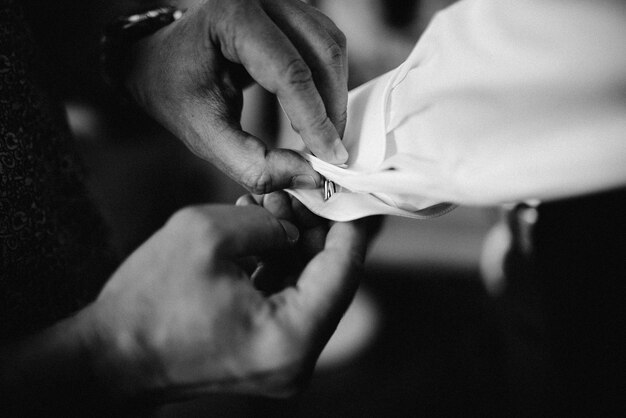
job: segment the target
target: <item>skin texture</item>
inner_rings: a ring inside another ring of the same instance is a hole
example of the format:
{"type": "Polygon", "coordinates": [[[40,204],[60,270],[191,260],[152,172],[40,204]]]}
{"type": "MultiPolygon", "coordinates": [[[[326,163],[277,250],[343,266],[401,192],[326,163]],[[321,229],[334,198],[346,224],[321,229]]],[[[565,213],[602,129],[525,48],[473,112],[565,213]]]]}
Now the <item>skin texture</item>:
{"type": "Polygon", "coordinates": [[[240,120],[242,105],[242,89],[253,81],[276,96],[295,129],[311,152],[328,162],[342,164],[349,157],[340,139],[345,128],[347,97],[347,65],[345,37],[328,18],[317,10],[298,0],[206,0],[197,2],[188,9],[182,18],[136,44],[133,50],[127,86],[133,97],[150,115],[180,138],[194,153],[212,163],[254,193],[259,194],[293,186],[314,188],[320,185],[320,177],[296,152],[280,149],[268,149],[262,140],[242,131],[240,120]]]}
{"type": "Polygon", "coordinates": [[[104,289],[92,312],[95,323],[91,340],[101,362],[98,367],[115,386],[131,396],[154,394],[167,399],[214,391],[242,392],[285,397],[298,391],[310,373],[321,350],[332,333],[355,292],[358,281],[356,275],[362,265],[365,247],[365,230],[355,224],[334,224],[327,233],[317,225],[297,227],[287,220],[278,220],[267,210],[255,205],[242,207],[217,206],[189,208],[177,214],[120,267],[104,289]],[[296,279],[287,287],[278,286],[271,292],[259,292],[246,269],[252,256],[257,262],[256,277],[263,269],[272,271],[273,276],[264,278],[282,284],[289,275],[296,279]],[[301,262],[286,267],[270,268],[277,255],[285,259],[288,253],[301,262]]]}
{"type": "Polygon", "coordinates": [[[29,408],[28,398],[35,391],[39,401],[31,406],[56,409],[59,402],[80,400],[74,394],[77,388],[87,406],[96,400],[104,405],[149,405],[210,393],[244,393],[282,397],[297,393],[306,384],[321,351],[333,332],[355,293],[365,254],[366,229],[364,224],[338,223],[330,226],[301,207],[283,204],[290,199],[285,196],[267,199],[267,210],[254,201],[239,202],[245,206],[197,206],[181,210],[125,261],[111,278],[96,301],[75,316],[40,334],[18,344],[0,349],[0,386],[7,395],[2,401],[29,408]],[[285,258],[296,262],[284,263],[285,258]]]}
{"type": "MultiPolygon", "coordinates": [[[[356,223],[328,225],[276,195],[263,202],[240,207],[224,206],[199,206],[180,210],[117,269],[96,301],[73,316],[21,341],[3,342],[0,348],[0,407],[5,411],[46,414],[59,410],[72,413],[98,405],[102,410],[145,406],[207,393],[236,392],[285,397],[303,388],[320,353],[354,295],[365,252],[365,227],[356,223]]],[[[193,2],[183,18],[134,45],[127,87],[140,106],[179,137],[197,154],[213,163],[254,192],[263,192],[288,186],[317,187],[321,179],[298,154],[287,150],[268,150],[262,141],[242,131],[239,122],[242,103],[241,89],[254,80],[277,97],[310,150],[328,161],[342,163],[348,157],[339,139],[345,126],[346,88],[345,38],[325,16],[299,1],[209,0],[193,2]]]]}

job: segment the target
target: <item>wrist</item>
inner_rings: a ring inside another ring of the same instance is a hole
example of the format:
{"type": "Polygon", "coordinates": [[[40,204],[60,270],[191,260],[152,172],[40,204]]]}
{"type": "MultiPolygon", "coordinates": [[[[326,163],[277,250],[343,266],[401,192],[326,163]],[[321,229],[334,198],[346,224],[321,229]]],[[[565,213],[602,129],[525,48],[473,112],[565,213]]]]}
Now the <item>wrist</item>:
{"type": "Polygon", "coordinates": [[[104,409],[111,408],[115,405],[114,399],[103,383],[94,366],[92,349],[95,345],[91,331],[91,320],[87,311],[82,311],[77,314],[57,323],[51,327],[24,339],[0,348],[0,391],[3,395],[0,399],[0,405],[20,409],[27,415],[38,415],[40,411],[63,410],[67,409],[77,411],[88,407],[96,402],[104,409]]]}
{"type": "Polygon", "coordinates": [[[131,15],[119,17],[105,27],[101,41],[101,65],[104,78],[110,84],[118,88],[121,92],[126,93],[125,83],[129,70],[128,64],[131,60],[131,51],[134,44],[163,28],[182,17],[184,11],[172,6],[167,6],[131,15]]]}
{"type": "Polygon", "coordinates": [[[115,323],[115,316],[108,312],[102,301],[97,301],[77,315],[75,321],[76,334],[81,346],[86,365],[98,387],[116,404],[122,403],[126,405],[140,402],[145,395],[147,375],[146,371],[151,370],[147,363],[147,358],[141,352],[137,337],[115,323]]]}

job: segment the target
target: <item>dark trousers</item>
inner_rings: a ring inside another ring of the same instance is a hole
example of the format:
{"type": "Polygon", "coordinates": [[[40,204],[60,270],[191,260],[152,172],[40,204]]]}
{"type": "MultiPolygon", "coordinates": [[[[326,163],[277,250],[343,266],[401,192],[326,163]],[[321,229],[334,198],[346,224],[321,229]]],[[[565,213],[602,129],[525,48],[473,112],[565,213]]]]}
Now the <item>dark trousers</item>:
{"type": "Polygon", "coordinates": [[[537,209],[521,206],[511,212],[509,221],[515,243],[506,261],[507,286],[501,299],[502,319],[508,362],[510,396],[517,416],[626,416],[626,308],[626,189],[586,197],[540,205],[537,209]]]}

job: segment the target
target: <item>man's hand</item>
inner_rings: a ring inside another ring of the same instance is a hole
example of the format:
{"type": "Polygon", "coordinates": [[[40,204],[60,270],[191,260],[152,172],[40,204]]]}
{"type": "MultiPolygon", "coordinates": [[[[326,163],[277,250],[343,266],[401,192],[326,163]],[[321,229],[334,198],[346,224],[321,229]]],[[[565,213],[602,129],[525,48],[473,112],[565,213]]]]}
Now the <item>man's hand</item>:
{"type": "Polygon", "coordinates": [[[188,10],[181,19],[136,44],[127,85],[137,102],[152,116],[185,142],[193,152],[214,164],[252,192],[259,194],[288,187],[315,188],[320,184],[320,176],[295,152],[280,149],[268,150],[263,141],[241,130],[242,88],[253,80],[277,96],[293,127],[302,137],[305,144],[315,155],[331,163],[344,163],[348,156],[341,140],[346,120],[347,90],[347,66],[345,37],[328,18],[312,7],[298,0],[201,0],[188,10]]]}
{"type": "Polygon", "coordinates": [[[301,272],[314,256],[324,249],[326,239],[331,222],[318,216],[311,212],[299,201],[283,191],[278,191],[263,195],[244,195],[237,200],[237,206],[261,206],[278,219],[292,223],[298,226],[299,232],[299,239],[290,253],[280,253],[273,257],[266,257],[261,260],[254,260],[256,268],[252,276],[253,283],[257,289],[269,293],[280,291],[286,287],[296,283],[301,272]]]}
{"type": "MultiPolygon", "coordinates": [[[[152,395],[162,400],[174,399],[201,393],[227,391],[279,396],[289,395],[299,389],[311,372],[318,356],[350,302],[358,284],[356,274],[362,266],[365,248],[365,231],[361,226],[351,223],[337,223],[330,228],[323,244],[319,244],[320,230],[310,236],[318,236],[305,248],[324,247],[318,254],[302,254],[301,261],[313,257],[293,284],[270,293],[259,291],[250,279],[250,258],[260,261],[292,256],[309,229],[316,229],[318,224],[298,229],[289,221],[279,220],[263,208],[251,205],[244,207],[208,206],[185,209],[177,214],[125,262],[108,282],[97,301],[82,314],[85,337],[97,372],[124,396],[134,397],[152,395]]],[[[253,275],[268,276],[259,267],[253,275]]]]}

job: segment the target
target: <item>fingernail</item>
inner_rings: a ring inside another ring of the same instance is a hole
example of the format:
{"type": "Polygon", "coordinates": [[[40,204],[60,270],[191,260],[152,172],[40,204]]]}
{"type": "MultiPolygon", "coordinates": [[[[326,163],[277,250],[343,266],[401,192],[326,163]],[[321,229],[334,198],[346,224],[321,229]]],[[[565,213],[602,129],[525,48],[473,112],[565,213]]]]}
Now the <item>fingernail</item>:
{"type": "Polygon", "coordinates": [[[238,198],[236,202],[236,206],[242,206],[255,205],[256,203],[252,197],[251,195],[247,194],[238,198]]]}
{"type": "Polygon", "coordinates": [[[345,163],[348,159],[349,156],[348,152],[340,139],[337,139],[334,146],[333,151],[335,156],[336,162],[341,163],[345,163]]]}
{"type": "Polygon", "coordinates": [[[287,235],[288,239],[291,244],[296,243],[299,239],[300,234],[298,228],[290,222],[289,222],[285,220],[279,220],[279,221],[283,227],[287,235]]]}
{"type": "Polygon", "coordinates": [[[318,187],[316,182],[312,175],[298,175],[293,178],[291,184],[293,189],[315,189],[318,187]]]}

